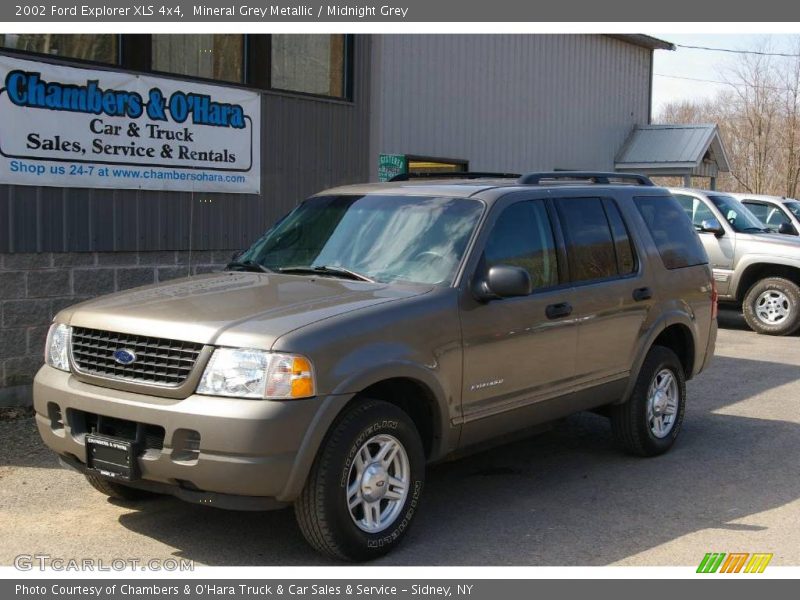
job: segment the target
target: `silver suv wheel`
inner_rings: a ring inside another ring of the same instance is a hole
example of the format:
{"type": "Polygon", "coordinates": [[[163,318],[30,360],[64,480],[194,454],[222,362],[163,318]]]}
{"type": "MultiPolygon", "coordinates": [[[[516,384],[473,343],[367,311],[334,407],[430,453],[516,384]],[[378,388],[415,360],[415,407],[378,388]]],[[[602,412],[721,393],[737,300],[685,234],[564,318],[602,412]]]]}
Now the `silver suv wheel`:
{"type": "Polygon", "coordinates": [[[750,328],[758,333],[773,335],[789,335],[800,328],[800,286],[793,281],[780,277],[767,277],[754,283],[746,293],[742,305],[743,314],[750,328]]]}
{"type": "Polygon", "coordinates": [[[674,426],[678,410],[679,394],[677,381],[672,371],[666,368],[659,371],[654,377],[648,390],[646,419],[651,432],[655,437],[660,439],[666,437],[674,426]]]}
{"type": "Polygon", "coordinates": [[[788,317],[791,311],[791,306],[789,298],[782,291],[771,289],[763,292],[757,298],[754,307],[754,311],[759,320],[768,325],[778,325],[788,317]]]}
{"type": "Polygon", "coordinates": [[[349,512],[356,526],[367,533],[378,533],[390,527],[395,521],[403,508],[410,485],[411,474],[409,458],[405,449],[399,440],[389,434],[380,434],[369,439],[358,450],[349,471],[346,493],[349,512]]]}

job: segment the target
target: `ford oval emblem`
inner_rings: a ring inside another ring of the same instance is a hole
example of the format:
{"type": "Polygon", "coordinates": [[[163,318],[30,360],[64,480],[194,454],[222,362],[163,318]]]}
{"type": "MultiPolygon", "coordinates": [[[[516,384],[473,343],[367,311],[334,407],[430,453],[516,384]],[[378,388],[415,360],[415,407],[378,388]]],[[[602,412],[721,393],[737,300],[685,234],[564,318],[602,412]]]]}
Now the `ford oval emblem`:
{"type": "Polygon", "coordinates": [[[137,357],[134,351],[129,349],[124,348],[120,348],[113,352],[114,361],[122,365],[128,365],[136,361],[137,357]]]}

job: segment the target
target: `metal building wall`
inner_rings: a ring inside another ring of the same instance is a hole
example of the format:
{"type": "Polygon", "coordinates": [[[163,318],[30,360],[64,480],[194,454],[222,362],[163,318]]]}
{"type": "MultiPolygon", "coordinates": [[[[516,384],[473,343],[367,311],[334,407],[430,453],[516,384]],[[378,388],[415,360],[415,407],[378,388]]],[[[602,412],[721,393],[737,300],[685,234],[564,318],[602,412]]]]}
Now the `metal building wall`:
{"type": "Polygon", "coordinates": [[[176,250],[237,249],[248,246],[272,223],[308,195],[334,185],[363,181],[368,177],[370,62],[370,36],[356,36],[354,45],[353,102],[348,102],[268,92],[262,93],[261,172],[262,195],[219,194],[39,187],[0,185],[0,253],[176,250]]]}
{"type": "Polygon", "coordinates": [[[468,159],[472,170],[527,171],[560,168],[613,170],[614,156],[634,126],[649,121],[651,50],[603,35],[380,35],[373,44],[373,107],[371,149],[371,178],[375,180],[377,153],[413,154],[468,159]]]}

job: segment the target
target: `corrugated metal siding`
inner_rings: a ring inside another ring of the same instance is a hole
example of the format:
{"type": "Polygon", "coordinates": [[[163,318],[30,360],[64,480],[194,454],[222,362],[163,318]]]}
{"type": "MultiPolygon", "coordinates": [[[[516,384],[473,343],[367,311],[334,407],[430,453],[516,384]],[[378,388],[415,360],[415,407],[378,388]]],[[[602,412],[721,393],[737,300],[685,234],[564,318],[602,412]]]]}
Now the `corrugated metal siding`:
{"type": "Polygon", "coordinates": [[[716,125],[659,125],[638,128],[632,135],[617,159],[617,163],[639,164],[644,163],[695,163],[702,158],[709,146],[716,132],[716,125]]]}
{"type": "Polygon", "coordinates": [[[335,185],[365,181],[368,176],[370,56],[371,39],[367,36],[357,36],[354,45],[354,101],[350,103],[271,93],[262,94],[262,122],[261,143],[262,169],[261,196],[252,195],[58,188],[0,185],[0,252],[133,251],[204,249],[237,249],[245,247],[260,236],[268,226],[308,195],[335,185]]]}
{"type": "Polygon", "coordinates": [[[379,152],[413,154],[468,159],[473,170],[527,171],[558,168],[613,169],[615,155],[634,126],[649,122],[651,50],[601,35],[377,35],[373,57],[372,179],[377,172],[376,159],[379,152]]]}

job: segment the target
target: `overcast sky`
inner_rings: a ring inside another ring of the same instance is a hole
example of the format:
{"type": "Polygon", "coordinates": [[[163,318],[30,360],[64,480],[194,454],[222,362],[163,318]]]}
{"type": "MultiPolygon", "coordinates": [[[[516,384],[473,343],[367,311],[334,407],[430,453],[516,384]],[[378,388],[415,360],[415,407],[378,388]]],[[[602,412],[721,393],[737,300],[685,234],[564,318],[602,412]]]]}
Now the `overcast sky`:
{"type": "MultiPolygon", "coordinates": [[[[740,56],[728,53],[689,49],[678,47],[675,51],[655,50],[653,92],[653,117],[656,122],[660,109],[663,105],[673,101],[690,100],[714,96],[718,92],[726,88],[725,84],[713,83],[708,81],[722,81],[740,56]]],[[[771,52],[796,52],[794,45],[799,36],[761,34],[757,35],[723,34],[704,35],[688,34],[657,34],[653,36],[677,45],[681,44],[688,45],[739,50],[759,50],[766,42],[771,52]]]]}

